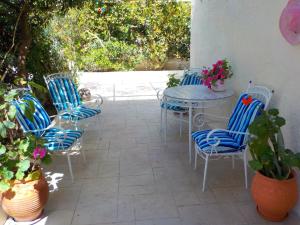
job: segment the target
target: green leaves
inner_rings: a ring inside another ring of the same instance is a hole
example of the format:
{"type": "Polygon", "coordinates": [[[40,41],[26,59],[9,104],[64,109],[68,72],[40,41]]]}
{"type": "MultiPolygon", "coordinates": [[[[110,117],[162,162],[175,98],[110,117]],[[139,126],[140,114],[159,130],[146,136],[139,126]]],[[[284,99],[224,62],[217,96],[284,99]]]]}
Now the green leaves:
{"type": "Polygon", "coordinates": [[[11,120],[15,118],[16,112],[16,107],[14,105],[10,105],[9,109],[8,116],[11,120]]]}
{"type": "Polygon", "coordinates": [[[30,161],[27,159],[25,160],[20,161],[17,165],[18,166],[20,171],[24,172],[28,170],[30,166],[30,161]]]}
{"type": "Polygon", "coordinates": [[[15,126],[16,124],[12,122],[7,120],[8,121],[3,121],[4,126],[9,129],[11,129],[15,128],[15,126]]]}
{"type": "Polygon", "coordinates": [[[7,135],[6,128],[3,122],[0,122],[0,135],[2,138],[6,138],[7,135]]]}
{"type": "Polygon", "coordinates": [[[175,78],[175,75],[177,74],[169,74],[168,78],[169,77],[168,83],[167,81],[167,86],[170,87],[174,87],[179,85],[180,81],[180,79],[175,78]]]}
{"type": "Polygon", "coordinates": [[[1,155],[5,153],[6,151],[6,147],[4,145],[0,144],[0,158],[1,156],[1,155]]]}
{"type": "Polygon", "coordinates": [[[271,110],[261,112],[261,115],[256,118],[249,127],[249,131],[251,135],[248,143],[252,159],[249,164],[253,170],[257,170],[261,171],[265,175],[280,180],[284,179],[288,179],[290,173],[293,167],[297,167],[300,168],[300,153],[295,154],[290,150],[285,148],[283,135],[281,131],[281,127],[285,125],[285,119],[279,116],[279,109],[269,109],[271,110]]]}
{"type": "Polygon", "coordinates": [[[16,174],[16,179],[18,180],[22,180],[24,178],[25,174],[22,170],[19,169],[16,174]]]}
{"type": "Polygon", "coordinates": [[[9,183],[6,182],[2,180],[1,182],[0,180],[0,191],[3,192],[7,191],[10,187],[9,183]]]}
{"type": "Polygon", "coordinates": [[[32,171],[34,172],[30,173],[29,174],[26,178],[26,180],[38,180],[40,178],[41,174],[39,170],[35,170],[37,171],[32,171]]]}
{"type": "Polygon", "coordinates": [[[249,161],[249,164],[252,169],[256,171],[258,171],[262,169],[263,167],[263,165],[257,160],[253,160],[249,161]]]}

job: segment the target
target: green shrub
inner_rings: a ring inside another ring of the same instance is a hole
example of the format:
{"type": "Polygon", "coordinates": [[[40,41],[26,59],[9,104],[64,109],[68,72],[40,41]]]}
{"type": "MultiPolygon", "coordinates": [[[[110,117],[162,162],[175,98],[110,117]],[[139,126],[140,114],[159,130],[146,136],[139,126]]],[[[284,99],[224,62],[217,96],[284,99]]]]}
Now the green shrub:
{"type": "Polygon", "coordinates": [[[66,61],[74,61],[81,70],[103,71],[112,70],[133,70],[139,62],[147,62],[149,69],[158,69],[162,68],[167,59],[175,57],[185,59],[189,57],[190,35],[190,15],[191,7],[190,3],[186,2],[151,0],[149,1],[137,0],[135,1],[111,2],[101,4],[101,7],[105,7],[105,11],[99,15],[95,4],[88,2],[79,8],[72,8],[63,16],[59,15],[53,19],[49,28],[51,30],[50,34],[53,41],[57,45],[66,61]]]}
{"type": "Polygon", "coordinates": [[[141,56],[138,51],[137,47],[134,45],[129,45],[124,42],[115,41],[105,42],[103,47],[97,48],[91,48],[89,52],[83,56],[79,65],[80,68],[84,68],[85,70],[94,71],[101,70],[101,71],[124,70],[129,70],[135,67],[141,60],[141,56]]]}

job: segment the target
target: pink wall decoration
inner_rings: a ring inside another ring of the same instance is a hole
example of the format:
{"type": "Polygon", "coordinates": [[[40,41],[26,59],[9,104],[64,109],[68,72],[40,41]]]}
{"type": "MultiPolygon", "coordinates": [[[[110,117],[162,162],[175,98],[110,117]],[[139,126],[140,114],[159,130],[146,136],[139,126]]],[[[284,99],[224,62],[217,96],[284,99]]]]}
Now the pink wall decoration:
{"type": "Polygon", "coordinates": [[[300,44],[300,0],[289,0],[288,4],[287,5],[284,9],[281,15],[279,24],[280,26],[280,30],[283,36],[291,45],[295,45],[300,44]]]}

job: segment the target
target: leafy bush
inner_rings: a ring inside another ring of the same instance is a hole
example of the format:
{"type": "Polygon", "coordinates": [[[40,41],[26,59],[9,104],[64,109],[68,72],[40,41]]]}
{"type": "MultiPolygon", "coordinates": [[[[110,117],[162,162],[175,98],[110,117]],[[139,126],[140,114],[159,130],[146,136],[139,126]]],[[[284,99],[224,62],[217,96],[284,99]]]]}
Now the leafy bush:
{"type": "Polygon", "coordinates": [[[139,0],[135,1],[111,2],[104,3],[100,6],[106,8],[100,14],[94,3],[88,2],[79,8],[72,8],[63,16],[57,16],[53,19],[49,28],[51,37],[53,41],[57,45],[65,59],[69,61],[74,61],[81,70],[127,70],[134,69],[139,62],[147,62],[149,69],[158,69],[162,68],[166,60],[171,57],[184,58],[189,58],[190,34],[190,15],[191,7],[190,3],[186,2],[151,0],[150,1],[139,0]]]}
{"type": "Polygon", "coordinates": [[[124,42],[116,41],[111,41],[106,43],[105,43],[104,47],[100,48],[91,49],[87,54],[82,57],[79,66],[81,68],[85,68],[85,70],[93,71],[98,70],[106,71],[117,70],[128,70],[135,67],[141,60],[141,56],[139,55],[137,47],[134,45],[129,45],[124,42]]]}

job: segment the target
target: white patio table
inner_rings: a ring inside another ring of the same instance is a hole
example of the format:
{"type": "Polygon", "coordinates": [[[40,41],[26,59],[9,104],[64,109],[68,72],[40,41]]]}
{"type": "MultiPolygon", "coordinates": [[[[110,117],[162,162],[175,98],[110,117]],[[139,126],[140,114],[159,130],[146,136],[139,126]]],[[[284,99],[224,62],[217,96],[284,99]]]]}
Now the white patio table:
{"type": "MultiPolygon", "coordinates": [[[[222,92],[216,92],[211,90],[203,85],[186,85],[184,86],[178,86],[165,89],[163,93],[163,102],[166,103],[171,102],[173,106],[174,104],[181,107],[189,108],[189,161],[191,164],[192,156],[192,125],[193,127],[192,120],[192,112],[193,108],[203,108],[201,109],[207,108],[207,105],[214,101],[225,99],[230,97],[234,95],[234,90],[228,89],[222,92]]],[[[167,107],[165,107],[164,117],[165,123],[164,129],[165,141],[167,137],[167,107]]]]}

